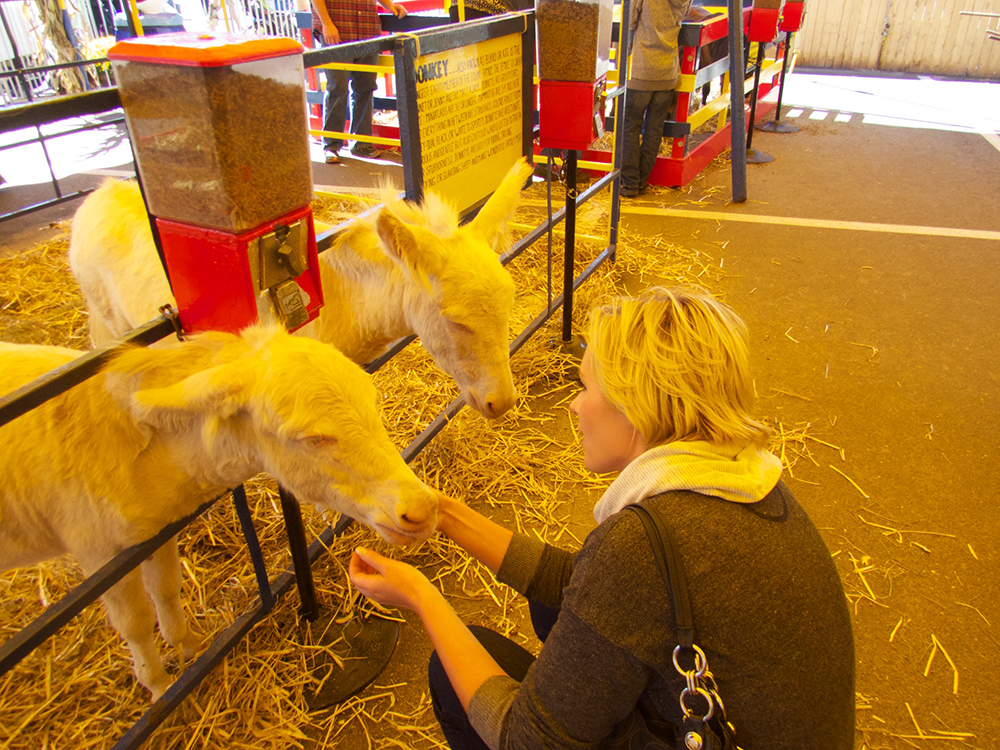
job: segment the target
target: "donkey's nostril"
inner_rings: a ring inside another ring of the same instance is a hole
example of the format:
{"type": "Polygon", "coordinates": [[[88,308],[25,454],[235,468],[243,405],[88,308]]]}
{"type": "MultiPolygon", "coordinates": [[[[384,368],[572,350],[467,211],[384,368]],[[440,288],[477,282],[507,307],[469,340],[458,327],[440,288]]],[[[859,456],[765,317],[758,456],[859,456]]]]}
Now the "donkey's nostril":
{"type": "Polygon", "coordinates": [[[508,398],[501,394],[490,393],[484,401],[483,415],[490,419],[496,418],[504,414],[514,405],[515,399],[513,396],[508,398]]]}
{"type": "Polygon", "coordinates": [[[419,527],[426,523],[429,517],[429,513],[423,510],[411,508],[399,515],[399,519],[403,527],[419,527]]]}

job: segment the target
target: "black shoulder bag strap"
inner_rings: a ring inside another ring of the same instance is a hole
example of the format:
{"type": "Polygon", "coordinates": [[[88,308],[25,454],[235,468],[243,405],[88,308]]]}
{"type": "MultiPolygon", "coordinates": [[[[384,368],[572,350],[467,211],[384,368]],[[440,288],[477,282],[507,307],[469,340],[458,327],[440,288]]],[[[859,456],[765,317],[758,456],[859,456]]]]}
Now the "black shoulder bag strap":
{"type": "Polygon", "coordinates": [[[679,701],[684,717],[683,728],[677,737],[677,750],[738,750],[734,738],[735,730],[725,717],[725,710],[704,653],[694,642],[694,627],[687,580],[672,529],[659,514],[642,504],[633,504],[624,508],[633,512],[642,523],[651,543],[653,554],[669,593],[675,618],[678,641],[673,653],[673,663],[676,670],[685,678],[687,685],[681,693],[679,701]],[[706,708],[702,714],[689,708],[687,700],[700,696],[706,708]],[[692,669],[683,669],[679,660],[683,652],[693,653],[694,663],[692,669]]]}

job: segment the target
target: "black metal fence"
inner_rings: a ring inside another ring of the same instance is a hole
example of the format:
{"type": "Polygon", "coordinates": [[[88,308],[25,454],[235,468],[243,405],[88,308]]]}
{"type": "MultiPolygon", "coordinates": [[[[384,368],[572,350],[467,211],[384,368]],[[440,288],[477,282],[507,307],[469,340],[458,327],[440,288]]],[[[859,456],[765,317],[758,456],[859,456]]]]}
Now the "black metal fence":
{"type": "MultiPolygon", "coordinates": [[[[328,528],[308,546],[297,504],[286,492],[281,492],[293,567],[269,581],[243,488],[238,486],[231,493],[254,567],[259,589],[258,600],[235,620],[114,745],[115,750],[138,747],[233,648],[252,626],[264,618],[293,584],[297,585],[306,618],[315,619],[317,613],[310,566],[352,521],[344,517],[336,528],[328,528]]],[[[567,221],[566,259],[567,272],[564,287],[512,341],[509,351],[511,357],[561,308],[570,310],[573,293],[606,261],[613,258],[617,247],[619,162],[612,171],[578,195],[574,176],[567,180],[566,204],[521,238],[500,260],[506,266],[562,221],[567,221]],[[575,273],[572,230],[576,206],[589,200],[607,187],[612,187],[611,241],[587,267],[575,273]]],[[[198,512],[169,526],[150,540],[121,553],[10,640],[0,646],[0,675],[5,673],[158,548],[209,507],[209,502],[198,512]]],[[[0,399],[0,427],[97,373],[118,350],[130,344],[149,345],[174,333],[174,325],[167,317],[159,317],[0,399]]],[[[0,111],[0,132],[58,122],[62,119],[117,111],[120,104],[116,88],[0,111]]],[[[424,53],[454,48],[513,33],[527,33],[526,47],[534,54],[533,25],[518,13],[420,34],[420,46],[424,53]]],[[[417,51],[414,34],[407,34],[306,52],[306,66],[348,61],[374,51],[391,51],[397,58],[397,90],[403,99],[414,94],[413,86],[400,79],[413,70],[417,51]]],[[[416,127],[400,124],[402,151],[410,197],[420,196],[422,189],[416,127]]],[[[411,462],[465,405],[461,397],[452,402],[401,452],[405,461],[411,462]]],[[[414,340],[412,335],[396,342],[388,352],[365,368],[373,373],[414,340]]],[[[525,112],[525,155],[531,155],[533,118],[530,104],[525,112]]],[[[328,250],[342,226],[318,235],[319,251],[328,250]]],[[[618,107],[616,134],[622,132],[623,107],[618,107]]],[[[569,341],[569,332],[564,319],[563,341],[569,341]]],[[[529,90],[533,66],[526,69],[529,90]]],[[[408,102],[411,114],[416,114],[416,104],[408,102]]]]}

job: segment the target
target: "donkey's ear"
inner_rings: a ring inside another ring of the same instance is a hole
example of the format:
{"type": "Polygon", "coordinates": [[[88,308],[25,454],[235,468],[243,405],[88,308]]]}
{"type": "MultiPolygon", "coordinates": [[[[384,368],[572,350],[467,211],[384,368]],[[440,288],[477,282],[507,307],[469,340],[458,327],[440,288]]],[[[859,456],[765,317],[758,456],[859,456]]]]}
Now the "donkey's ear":
{"type": "Polygon", "coordinates": [[[406,224],[384,208],[379,214],[376,223],[376,230],[388,257],[401,266],[407,274],[429,288],[432,288],[431,278],[437,276],[441,266],[440,255],[437,251],[438,241],[434,235],[421,227],[406,224]]]}
{"type": "Polygon", "coordinates": [[[519,200],[521,191],[533,169],[523,156],[512,167],[496,190],[469,225],[475,231],[498,253],[506,250],[504,241],[507,236],[507,223],[511,218],[519,200]]]}
{"type": "Polygon", "coordinates": [[[250,363],[244,360],[240,362],[219,365],[197,373],[167,387],[140,390],[132,395],[130,406],[133,419],[155,429],[174,430],[199,416],[215,420],[230,417],[248,404],[250,396],[250,363]]]}

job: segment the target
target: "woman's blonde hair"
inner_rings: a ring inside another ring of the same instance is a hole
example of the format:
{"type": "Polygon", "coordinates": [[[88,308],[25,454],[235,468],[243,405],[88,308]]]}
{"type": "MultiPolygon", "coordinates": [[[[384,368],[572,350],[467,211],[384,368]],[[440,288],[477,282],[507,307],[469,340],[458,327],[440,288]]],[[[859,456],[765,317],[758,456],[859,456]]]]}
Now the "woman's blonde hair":
{"type": "Polygon", "coordinates": [[[750,371],[746,326],[739,316],[704,289],[652,287],[637,297],[620,298],[591,312],[587,345],[596,383],[610,403],[622,411],[650,447],[668,442],[702,440],[717,444],[753,444],[764,448],[771,431],[750,416],[753,403],[753,386],[750,371]]]}

